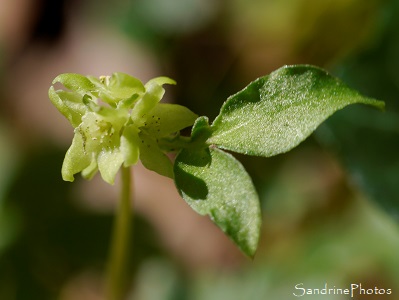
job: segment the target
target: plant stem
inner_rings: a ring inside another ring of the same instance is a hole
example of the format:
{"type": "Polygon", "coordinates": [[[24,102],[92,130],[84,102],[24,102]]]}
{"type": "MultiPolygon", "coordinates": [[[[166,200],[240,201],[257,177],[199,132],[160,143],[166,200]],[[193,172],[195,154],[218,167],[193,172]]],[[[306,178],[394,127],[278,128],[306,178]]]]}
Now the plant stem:
{"type": "Polygon", "coordinates": [[[107,300],[122,300],[126,291],[126,267],[128,259],[129,247],[129,242],[132,229],[132,221],[133,213],[132,206],[130,202],[131,191],[130,189],[131,177],[130,168],[121,167],[121,179],[122,183],[121,188],[120,201],[118,205],[117,213],[114,225],[109,259],[107,268],[106,297],[107,300]]]}

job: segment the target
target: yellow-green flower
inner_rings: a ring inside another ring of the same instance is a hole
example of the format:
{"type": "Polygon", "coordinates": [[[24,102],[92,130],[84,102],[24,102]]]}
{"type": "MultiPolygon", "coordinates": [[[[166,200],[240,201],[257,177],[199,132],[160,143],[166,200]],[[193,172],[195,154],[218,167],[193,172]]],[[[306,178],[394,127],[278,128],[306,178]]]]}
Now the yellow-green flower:
{"type": "Polygon", "coordinates": [[[144,166],[165,176],[173,177],[172,163],[159,146],[159,141],[177,134],[180,130],[193,124],[197,116],[185,107],[173,104],[163,104],[159,103],[165,92],[162,84],[176,84],[172,79],[165,77],[154,78],[144,85],[140,80],[123,73],[115,73],[111,76],[98,78],[69,73],[59,75],[54,79],[53,84],[62,83],[68,90],[55,90],[53,86],[49,88],[49,98],[56,107],[70,122],[74,128],[75,134],[71,145],[66,154],[62,168],[62,176],[65,181],[73,181],[75,174],[81,172],[84,177],[89,179],[93,177],[98,170],[105,181],[112,184],[118,171],[122,164],[126,167],[136,164],[140,158],[144,166]]]}

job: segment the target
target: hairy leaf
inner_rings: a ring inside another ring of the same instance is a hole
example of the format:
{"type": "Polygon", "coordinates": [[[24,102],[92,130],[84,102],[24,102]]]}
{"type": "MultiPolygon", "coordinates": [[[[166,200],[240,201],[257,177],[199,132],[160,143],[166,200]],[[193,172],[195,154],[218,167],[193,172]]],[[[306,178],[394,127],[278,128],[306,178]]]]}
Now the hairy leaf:
{"type": "Polygon", "coordinates": [[[261,220],[259,201],[257,193],[249,176],[241,164],[231,155],[223,151],[216,148],[207,148],[200,150],[182,150],[176,158],[174,169],[176,185],[181,195],[190,206],[197,212],[202,215],[208,215],[239,247],[247,256],[253,256],[255,252],[258,243],[261,220]]]}
{"type": "Polygon", "coordinates": [[[305,139],[327,118],[336,111],[350,104],[359,103],[374,105],[379,108],[385,107],[383,102],[365,97],[348,87],[338,79],[330,75],[325,71],[313,66],[301,65],[283,67],[267,76],[257,79],[241,91],[229,98],[222,107],[220,113],[211,126],[213,130],[208,142],[222,148],[241,153],[268,157],[289,151],[305,139]]]}

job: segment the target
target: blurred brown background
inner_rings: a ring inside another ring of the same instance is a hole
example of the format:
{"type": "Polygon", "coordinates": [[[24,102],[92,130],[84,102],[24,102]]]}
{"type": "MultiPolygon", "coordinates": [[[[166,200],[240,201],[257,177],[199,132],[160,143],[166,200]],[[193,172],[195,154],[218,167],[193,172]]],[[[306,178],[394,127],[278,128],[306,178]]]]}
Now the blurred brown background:
{"type": "MultiPolygon", "coordinates": [[[[392,296],[361,296],[355,299],[399,299],[399,159],[397,154],[399,149],[399,1],[393,0],[230,0],[134,0],[100,1],[0,0],[0,300],[103,299],[103,275],[118,188],[106,185],[97,177],[89,182],[78,179],[74,184],[62,182],[60,172],[63,157],[72,139],[73,129],[50,103],[47,92],[54,77],[61,73],[73,72],[88,75],[108,75],[116,71],[128,73],[144,81],[163,74],[177,80],[177,87],[167,87],[166,100],[185,105],[198,114],[214,118],[227,97],[241,89],[251,81],[287,64],[314,64],[325,68],[366,95],[386,101],[387,108],[385,113],[361,106],[350,107],[336,114],[318,129],[314,135],[290,153],[267,159],[238,156],[253,178],[262,202],[263,226],[259,250],[253,262],[246,259],[235,247],[207,218],[196,215],[178,195],[172,181],[138,166],[134,168],[136,221],[132,255],[130,299],[199,299],[293,299],[294,285],[302,282],[308,288],[323,288],[325,283],[346,289],[351,283],[361,283],[365,287],[393,288],[392,296]]],[[[350,299],[346,296],[312,296],[312,299],[350,299]]]]}

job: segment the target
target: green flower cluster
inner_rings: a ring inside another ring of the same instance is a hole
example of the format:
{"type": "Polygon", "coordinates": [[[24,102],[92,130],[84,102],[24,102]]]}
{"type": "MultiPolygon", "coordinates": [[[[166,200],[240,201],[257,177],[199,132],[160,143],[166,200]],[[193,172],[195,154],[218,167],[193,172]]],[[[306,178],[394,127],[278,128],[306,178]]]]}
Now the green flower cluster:
{"type": "Polygon", "coordinates": [[[144,166],[162,175],[173,178],[173,168],[172,163],[165,153],[161,141],[166,140],[170,141],[177,136],[180,130],[193,124],[197,116],[188,109],[180,105],[159,103],[165,92],[163,84],[176,84],[172,79],[165,77],[158,77],[148,81],[145,85],[138,79],[123,73],[115,73],[110,76],[103,76],[99,78],[77,74],[68,73],[57,76],[52,84],[60,83],[68,90],[56,90],[52,85],[49,90],[49,98],[56,107],[70,122],[74,128],[75,134],[71,145],[66,154],[62,168],[62,178],[67,181],[74,181],[74,175],[80,172],[84,178],[90,179],[99,171],[106,182],[113,184],[116,174],[121,166],[127,167],[136,164],[140,159],[144,166]]]}

